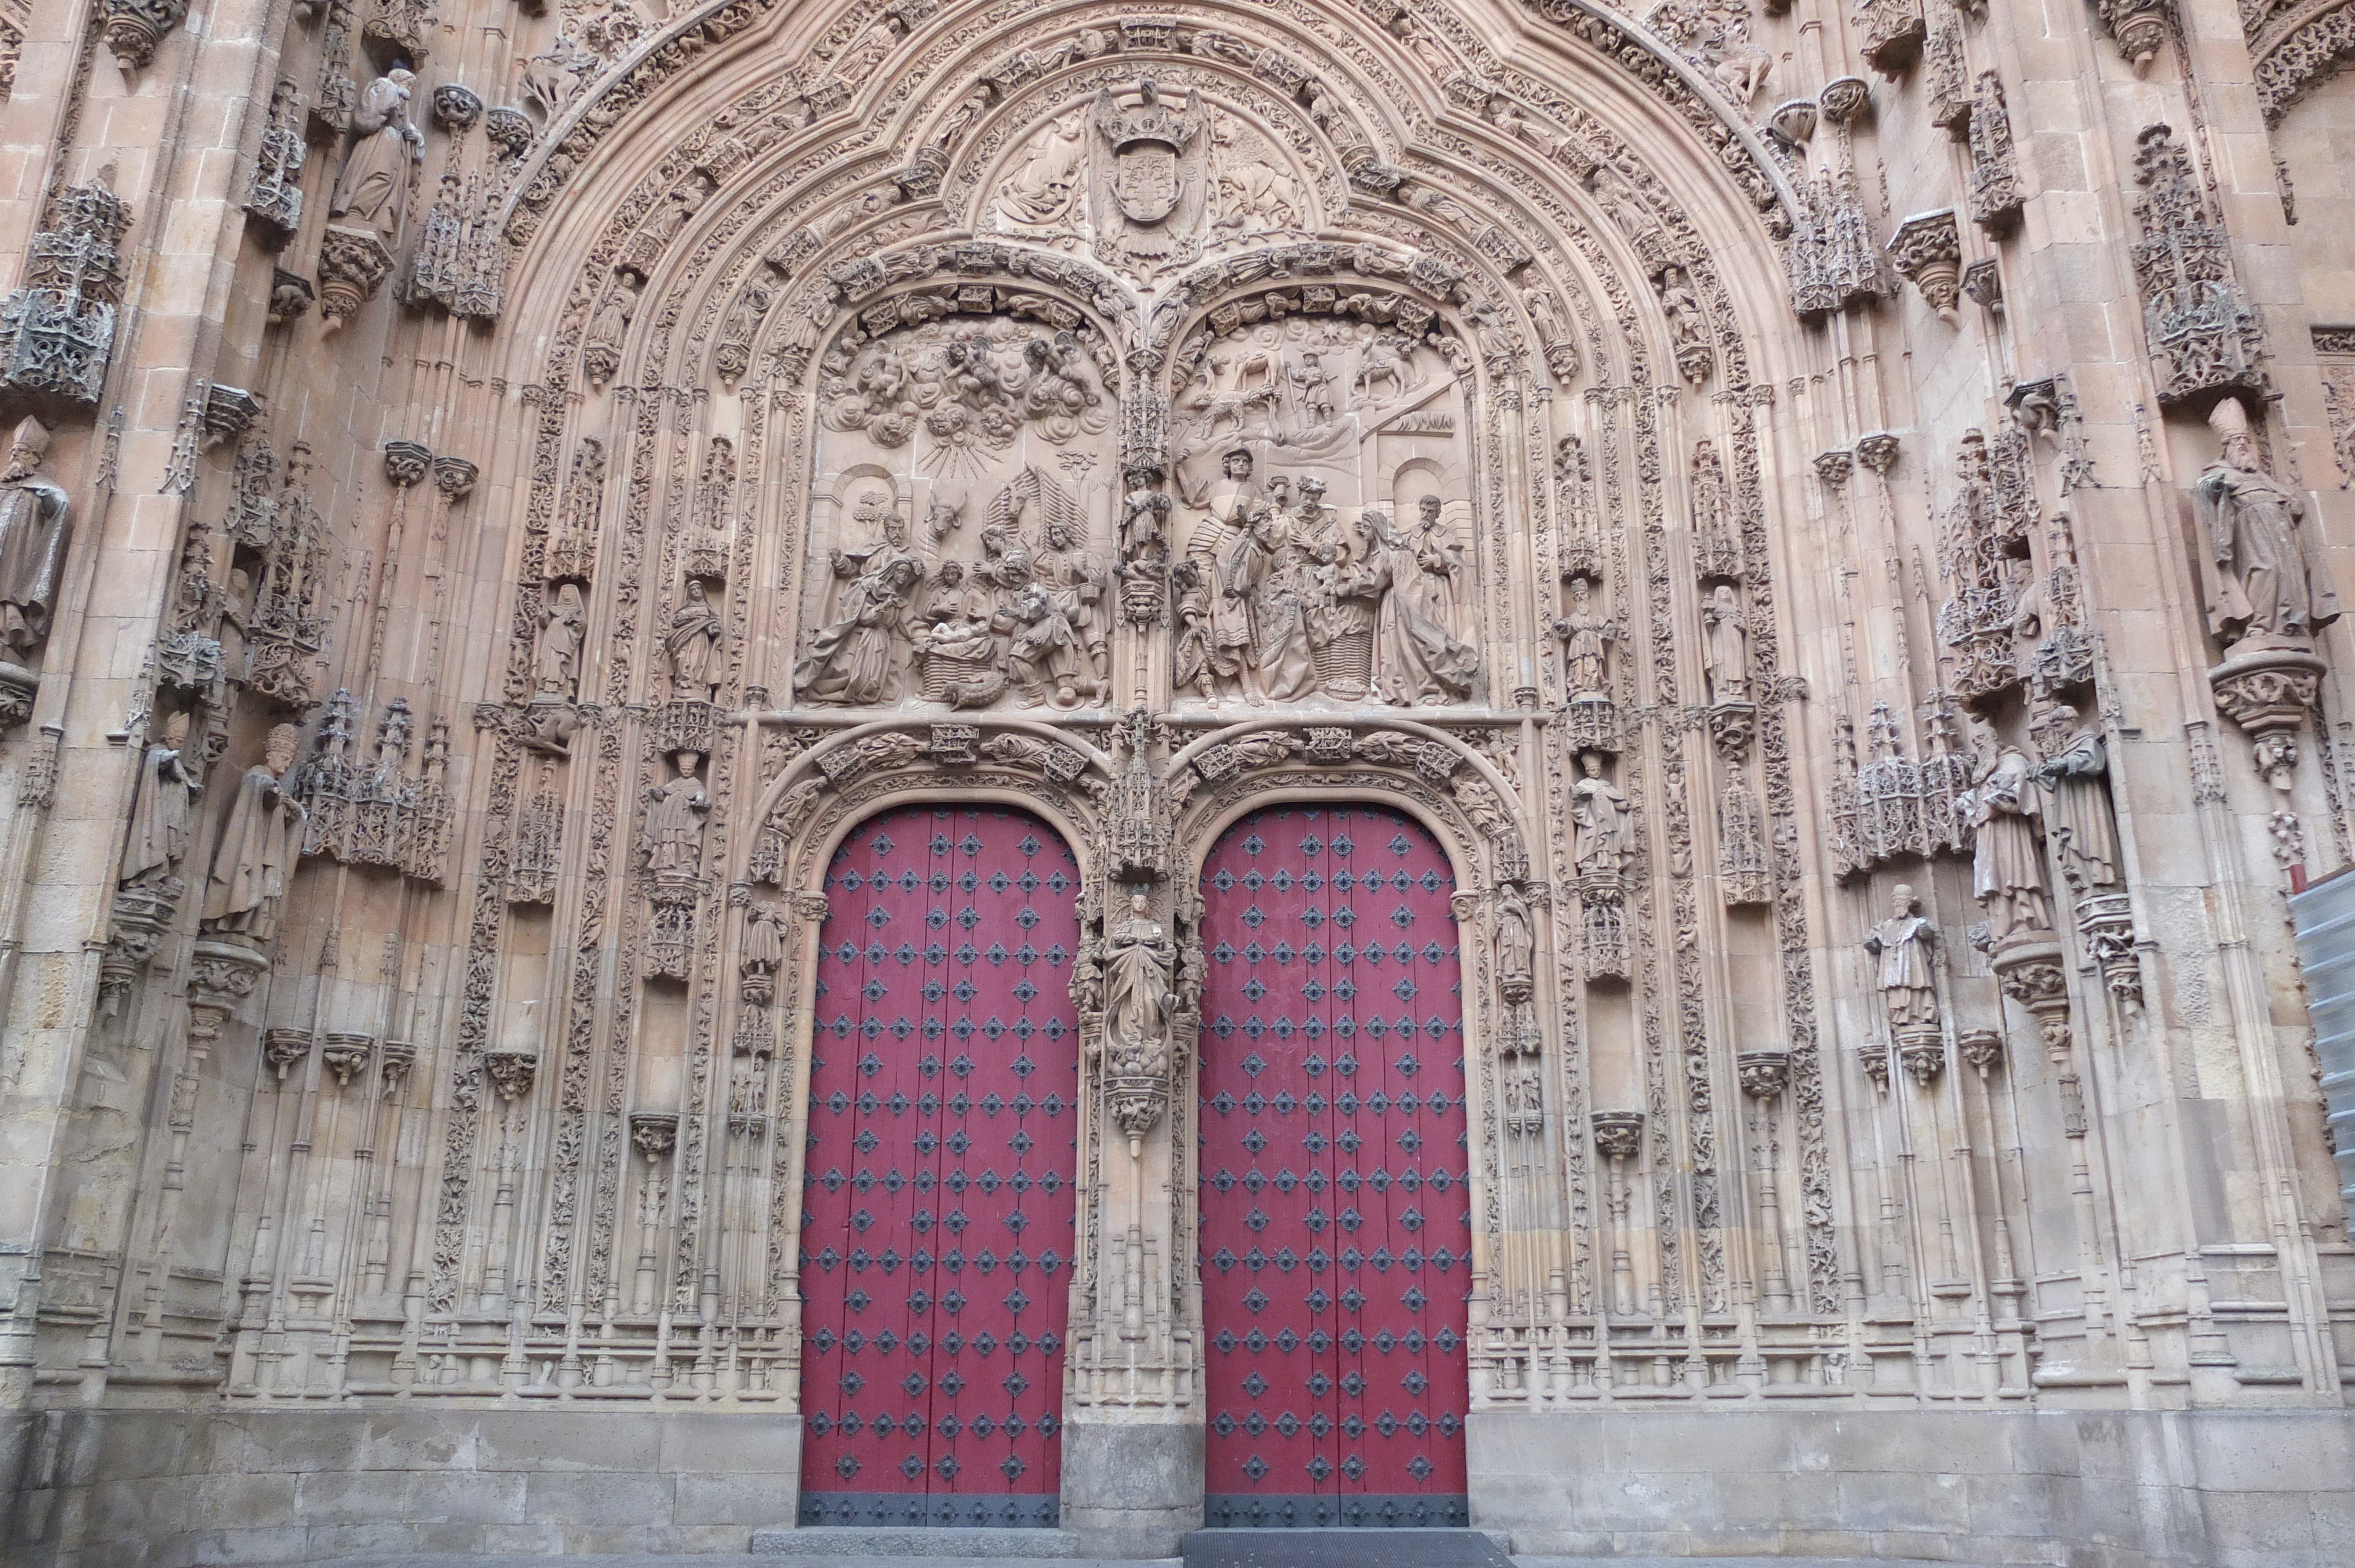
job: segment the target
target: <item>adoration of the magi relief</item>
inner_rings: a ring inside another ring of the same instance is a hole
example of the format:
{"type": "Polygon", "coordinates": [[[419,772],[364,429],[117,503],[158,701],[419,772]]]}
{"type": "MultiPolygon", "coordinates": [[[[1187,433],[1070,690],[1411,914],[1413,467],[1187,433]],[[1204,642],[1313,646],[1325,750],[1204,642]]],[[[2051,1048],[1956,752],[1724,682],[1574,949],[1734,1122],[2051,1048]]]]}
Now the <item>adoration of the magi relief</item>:
{"type": "MultiPolygon", "coordinates": [[[[72,18],[0,10],[0,137],[28,152],[0,313],[0,1083],[3,1414],[73,1419],[492,1421],[450,1450],[481,1468],[540,1415],[743,1418],[712,1467],[762,1467],[752,1518],[628,1519],[637,1548],[741,1551],[743,1529],[1066,1529],[1082,1554],[1167,1556],[1199,1525],[1495,1526],[1561,1549],[1729,1551],[1853,1530],[1774,1482],[1775,1516],[1593,1523],[1636,1490],[1570,1494],[1593,1412],[1674,1413],[1663,1454],[1708,1450],[1716,1423],[2341,1408],[2355,1284],[2293,902],[2352,861],[2355,339],[2337,11],[2091,4],[1373,0],[1105,4],[331,0],[246,16],[108,0],[72,18]]],[[[108,1550],[111,1514],[59,1505],[34,1531],[56,1561],[108,1550]]],[[[35,1491],[99,1485],[106,1443],[55,1437],[35,1491]]],[[[1874,1452],[1961,1452],[1922,1424],[1874,1452]]],[[[2146,1489],[2223,1487],[2189,1458],[2146,1489]]]]}

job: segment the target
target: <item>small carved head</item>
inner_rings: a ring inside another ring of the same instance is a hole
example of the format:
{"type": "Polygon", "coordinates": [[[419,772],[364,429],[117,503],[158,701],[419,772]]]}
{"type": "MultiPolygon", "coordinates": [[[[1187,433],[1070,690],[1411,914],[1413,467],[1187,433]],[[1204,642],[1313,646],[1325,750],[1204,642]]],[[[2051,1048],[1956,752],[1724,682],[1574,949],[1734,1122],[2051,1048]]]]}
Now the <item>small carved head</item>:
{"type": "Polygon", "coordinates": [[[678,776],[684,779],[690,779],[695,776],[701,761],[700,754],[691,750],[683,750],[674,755],[672,760],[678,776]]]}
{"type": "Polygon", "coordinates": [[[1892,888],[1891,897],[1891,916],[1902,918],[1911,916],[1918,908],[1918,899],[1914,889],[1910,884],[1900,883],[1892,888]]]}
{"type": "Polygon", "coordinates": [[[27,417],[16,427],[5,477],[11,480],[25,478],[37,471],[46,455],[49,440],[49,431],[37,418],[27,417]]]}
{"type": "Polygon", "coordinates": [[[2247,408],[2236,397],[2229,396],[2220,400],[2209,416],[2209,424],[2221,441],[2222,461],[2232,467],[2248,471],[2259,468],[2247,408]]]}
{"type": "Polygon", "coordinates": [[[942,563],[935,568],[936,583],[943,588],[955,588],[961,586],[964,572],[963,562],[952,559],[942,563]]]}
{"type": "Polygon", "coordinates": [[[282,724],[271,729],[265,744],[264,765],[273,776],[282,777],[293,765],[300,745],[300,729],[293,724],[282,724]]]}
{"type": "Polygon", "coordinates": [[[1239,480],[1247,478],[1251,475],[1255,461],[1247,448],[1237,447],[1229,450],[1224,456],[1223,466],[1226,476],[1231,479],[1239,480]]]}
{"type": "Polygon", "coordinates": [[[1571,589],[1574,605],[1582,610],[1591,603],[1593,588],[1590,579],[1582,575],[1571,579],[1571,589]]]}
{"type": "Polygon", "coordinates": [[[186,745],[190,725],[189,715],[184,711],[172,714],[165,721],[163,733],[163,741],[167,747],[176,751],[182,749],[186,745]]]}
{"type": "Polygon", "coordinates": [[[1434,494],[1426,494],[1420,498],[1418,504],[1420,516],[1423,526],[1428,527],[1436,526],[1440,520],[1442,506],[1441,499],[1434,494]]]}
{"type": "Polygon", "coordinates": [[[1148,895],[1142,888],[1132,892],[1130,899],[1130,908],[1133,915],[1140,918],[1147,916],[1150,911],[1150,900],[1148,895]]]}
{"type": "Polygon", "coordinates": [[[904,547],[908,535],[908,521],[902,514],[895,508],[883,514],[879,521],[881,532],[885,540],[896,548],[904,547]]]}
{"type": "Polygon", "coordinates": [[[1579,763],[1583,777],[1590,779],[1600,779],[1603,768],[1603,759],[1599,754],[1592,751],[1580,753],[1579,763]]]}

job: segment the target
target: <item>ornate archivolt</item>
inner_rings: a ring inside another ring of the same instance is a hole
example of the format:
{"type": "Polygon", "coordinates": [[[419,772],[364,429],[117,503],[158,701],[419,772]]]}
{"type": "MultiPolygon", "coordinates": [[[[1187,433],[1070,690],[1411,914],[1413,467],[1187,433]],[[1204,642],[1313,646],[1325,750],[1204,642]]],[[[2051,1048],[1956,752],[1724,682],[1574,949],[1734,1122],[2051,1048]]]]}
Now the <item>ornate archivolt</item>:
{"type": "MultiPolygon", "coordinates": [[[[826,846],[881,803],[932,797],[1025,801],[1082,845],[1089,941],[1135,887],[1184,950],[1199,916],[1188,869],[1220,822],[1264,800],[1348,796],[1402,803],[1454,846],[1466,940],[1485,1307],[1500,1323],[1484,1381],[1518,1383],[1554,1276],[1581,1304],[1610,1293],[1599,1230],[1614,1202],[1649,1213],[1648,1292],[1712,1312],[1734,1299],[1746,1228],[1720,1194],[1732,1067],[1703,1020],[1705,855],[1731,856],[1729,916],[1774,903],[1795,1116],[1790,1166],[1801,1298],[1832,1310],[1833,1227],[1797,849],[1788,767],[1747,341],[1721,263],[1668,194],[1695,174],[1657,170],[1585,111],[1412,23],[1369,46],[1304,10],[1105,30],[1008,15],[986,60],[896,68],[851,130],[781,109],[794,84],[768,81],[658,154],[591,231],[577,178],[559,227],[542,232],[519,198],[513,321],[547,334],[501,746],[542,792],[490,817],[494,842],[549,799],[645,800],[645,815],[552,855],[601,885],[551,909],[581,932],[563,1028],[557,1146],[581,1151],[553,1181],[540,1274],[545,1305],[618,1291],[614,1238],[572,1231],[626,1194],[633,1062],[676,1061],[671,1234],[749,1225],[740,1171],[789,1192],[805,1040],[795,1034],[826,846]],[[1587,1028],[1634,1052],[1658,1157],[1631,1169],[1586,1077],[1587,1028]],[[1498,920],[1548,927],[1554,963],[1500,975],[1487,934],[1498,920]],[[1681,653],[1711,583],[1732,648],[1707,679],[1681,653]],[[1601,593],[1610,630],[1590,671],[1554,630],[1601,593]],[[594,952],[614,928],[636,1001],[592,1006],[594,952]],[[1456,51],[1474,61],[1433,116],[1411,84],[1456,51]],[[602,692],[563,663],[575,621],[603,654],[602,692]],[[1683,541],[1701,496],[1715,510],[1699,558],[1683,541]],[[1531,1217],[1566,1204],[1582,1222],[1549,1233],[1531,1217]]],[[[1088,1217],[1072,1363],[1084,1402],[1182,1407],[1192,1380],[1186,1290],[1137,1260],[1191,1249],[1187,1015],[1151,1060],[1112,1054],[1082,995],[1092,1107],[1086,1181],[1115,1199],[1088,1217]],[[1152,1277],[1147,1352],[1105,1335],[1152,1277]],[[1099,1234],[1125,1210],[1160,1214],[1136,1235],[1099,1234]]],[[[725,1280],[730,1301],[763,1302],[766,1352],[790,1366],[790,1217],[781,1201],[765,1223],[766,1281],[725,1280]]],[[[452,1125],[436,1311],[463,1306],[464,1095],[452,1125]]],[[[673,1294],[689,1300],[712,1250],[677,1241],[673,1294]]],[[[496,968],[502,934],[487,916],[474,927],[475,963],[496,968]]]]}

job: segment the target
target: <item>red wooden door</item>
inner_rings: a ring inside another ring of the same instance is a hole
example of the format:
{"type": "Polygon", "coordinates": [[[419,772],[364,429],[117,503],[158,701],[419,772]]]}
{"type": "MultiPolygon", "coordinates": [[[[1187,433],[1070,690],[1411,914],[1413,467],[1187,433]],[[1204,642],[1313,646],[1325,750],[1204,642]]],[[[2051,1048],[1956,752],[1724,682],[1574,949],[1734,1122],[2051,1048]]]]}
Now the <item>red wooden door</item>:
{"type": "Polygon", "coordinates": [[[1058,1521],[1062,1364],[1073,1242],[1079,1046],[1069,977],[1078,946],[1079,870],[1069,848],[1043,821],[1008,807],[892,809],[859,825],[833,857],[815,995],[810,1111],[801,1249],[804,1319],[802,1524],[1051,1525],[1058,1521]]]}
{"type": "Polygon", "coordinates": [[[1466,1118],[1459,963],[1449,862],[1432,835],[1407,815],[1379,808],[1286,806],[1251,813],[1222,835],[1205,863],[1203,938],[1209,959],[1200,1080],[1200,1267],[1208,1337],[1208,1525],[1464,1525],[1468,1523],[1463,1424],[1467,1397],[1465,1333],[1471,1267],[1466,1118]]]}

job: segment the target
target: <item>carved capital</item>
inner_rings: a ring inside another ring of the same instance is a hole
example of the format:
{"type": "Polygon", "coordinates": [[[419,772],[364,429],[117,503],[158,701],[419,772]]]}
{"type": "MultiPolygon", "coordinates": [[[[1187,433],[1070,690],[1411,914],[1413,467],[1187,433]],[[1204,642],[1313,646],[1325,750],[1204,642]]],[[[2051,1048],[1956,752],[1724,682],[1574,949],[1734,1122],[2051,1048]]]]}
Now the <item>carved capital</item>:
{"type": "Polygon", "coordinates": [[[1961,268],[1961,255],[1955,211],[1949,208],[1909,217],[1900,224],[1886,249],[1895,270],[1913,283],[1926,302],[1949,323],[1955,321],[1961,268]]]}
{"type": "Polygon", "coordinates": [[[273,1071],[277,1081],[282,1085],[291,1071],[308,1059],[314,1038],[311,1031],[304,1027],[275,1027],[263,1031],[262,1051],[264,1061],[273,1071]]]}
{"type": "Polygon", "coordinates": [[[2219,710],[2252,738],[2259,768],[2277,789],[2286,790],[2293,787],[2297,758],[2296,737],[2317,699],[2324,662],[2313,652],[2296,645],[2250,646],[2247,642],[2208,673],[2219,710]]]}
{"type": "Polygon", "coordinates": [[[676,1148],[680,1117],[674,1113],[632,1112],[629,1118],[631,1142],[651,1164],[672,1155],[676,1148]]]}
{"type": "Polygon", "coordinates": [[[1742,1092],[1755,1099],[1768,1102],[1783,1093],[1788,1083],[1788,1054],[1778,1048],[1740,1053],[1735,1061],[1742,1092]]]}
{"type": "Polygon", "coordinates": [[[1917,1087],[1929,1088],[1944,1072],[1945,1062],[1945,1044],[1936,1030],[1902,1031],[1898,1037],[1899,1057],[1905,1072],[1917,1087]]]}
{"type": "Polygon", "coordinates": [[[537,1051],[503,1049],[486,1053],[484,1059],[486,1074],[502,1101],[512,1103],[529,1096],[534,1084],[539,1059],[537,1051]]]}
{"type": "Polygon", "coordinates": [[[382,1063],[379,1078],[381,1094],[387,1098],[395,1097],[406,1083],[417,1059],[418,1048],[414,1042],[389,1039],[382,1045],[382,1063]]]}
{"type": "Polygon", "coordinates": [[[2068,996],[2062,950],[2058,941],[2046,933],[2030,933],[1997,948],[1988,957],[2004,994],[2025,1008],[2037,1022],[2051,1059],[2059,1064],[2067,1061],[2071,1041],[2068,996]]]}
{"type": "Polygon", "coordinates": [[[394,258],[376,232],[331,224],[322,237],[318,265],[321,315],[327,330],[334,330],[376,295],[391,270],[394,258]]]}
{"type": "Polygon", "coordinates": [[[364,1075],[374,1054],[375,1041],[373,1036],[363,1033],[332,1032],[325,1035],[320,1054],[324,1065],[334,1073],[339,1087],[347,1087],[355,1076],[364,1075]]]}
{"type": "Polygon", "coordinates": [[[484,101],[474,90],[457,83],[444,83],[435,88],[432,97],[432,117],[436,126],[447,132],[460,135],[480,120],[485,111],[484,101]]]}
{"type": "Polygon", "coordinates": [[[1984,1080],[2003,1062],[2003,1037],[1999,1032],[1988,1028],[1962,1032],[1956,1038],[1957,1051],[1963,1061],[1984,1080]]]}
{"type": "Polygon", "coordinates": [[[1599,1153],[1615,1161],[1632,1159],[1637,1155],[1641,1147],[1645,1116],[1641,1111],[1597,1111],[1591,1118],[1594,1145],[1599,1153]]]}
{"type": "Polygon", "coordinates": [[[394,439],[385,443],[382,455],[387,478],[395,485],[404,489],[411,487],[421,482],[431,471],[433,454],[421,443],[394,439]]]}
{"type": "Polygon", "coordinates": [[[464,500],[470,494],[477,481],[478,470],[474,463],[458,457],[436,455],[432,460],[432,471],[436,487],[445,499],[453,503],[464,500]]]}

